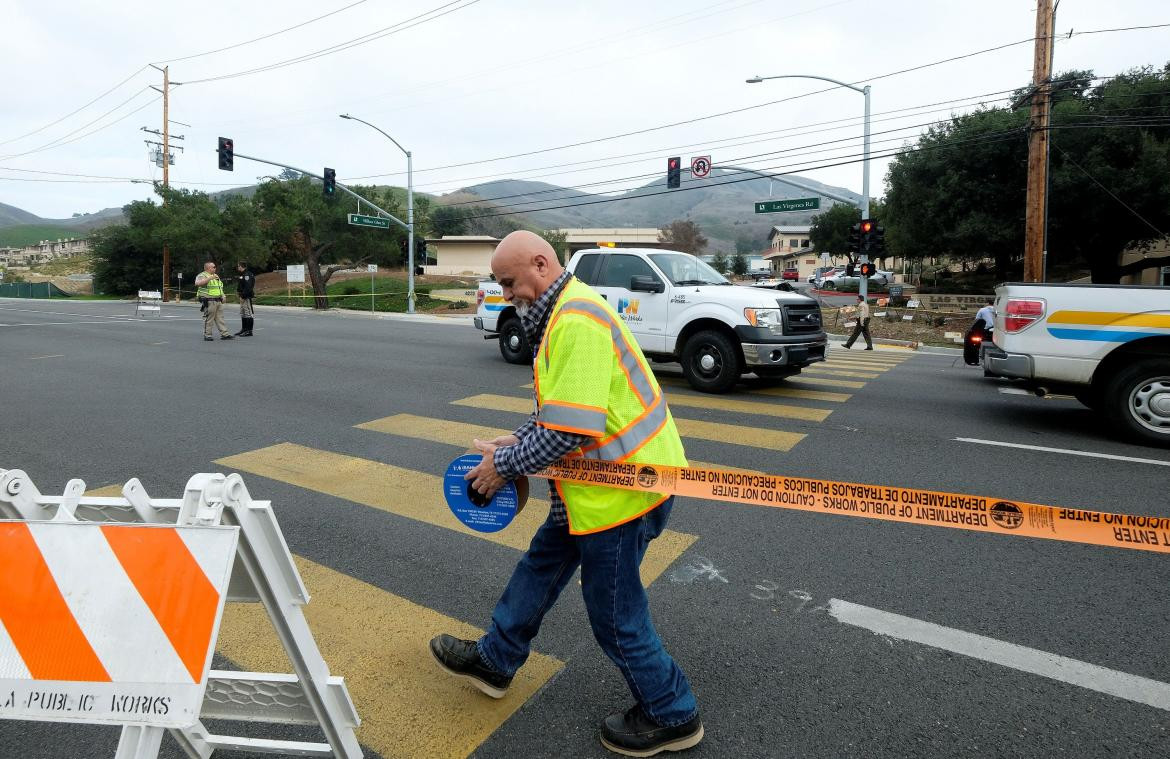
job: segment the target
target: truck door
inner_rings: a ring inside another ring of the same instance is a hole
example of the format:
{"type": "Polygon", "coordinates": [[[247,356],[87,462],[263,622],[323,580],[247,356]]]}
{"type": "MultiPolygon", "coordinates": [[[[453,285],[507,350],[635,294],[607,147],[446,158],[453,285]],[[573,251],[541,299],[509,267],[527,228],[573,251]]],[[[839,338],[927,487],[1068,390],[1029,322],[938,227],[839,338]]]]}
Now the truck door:
{"type": "Polygon", "coordinates": [[[665,291],[660,293],[631,290],[631,281],[634,276],[648,276],[658,283],[665,284],[662,276],[642,258],[636,255],[614,252],[607,255],[595,287],[618,313],[638,341],[644,351],[660,353],[666,351],[669,294],[665,291]]]}

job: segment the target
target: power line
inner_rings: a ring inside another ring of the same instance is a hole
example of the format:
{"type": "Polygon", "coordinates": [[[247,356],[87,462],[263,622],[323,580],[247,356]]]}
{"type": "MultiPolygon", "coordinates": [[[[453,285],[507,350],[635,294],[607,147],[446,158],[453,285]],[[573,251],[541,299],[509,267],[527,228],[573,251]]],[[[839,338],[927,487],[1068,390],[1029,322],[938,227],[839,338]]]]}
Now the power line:
{"type": "MultiPolygon", "coordinates": [[[[792,132],[807,127],[821,126],[827,124],[841,124],[827,129],[813,129],[803,132],[797,132],[791,136],[801,136],[837,130],[860,124],[864,120],[859,117],[851,117],[844,119],[840,119],[804,125],[785,129],[739,136],[734,138],[719,139],[694,144],[587,160],[519,170],[502,175],[497,174],[462,178],[430,183],[422,183],[416,186],[452,185],[452,191],[464,188],[456,183],[479,179],[512,178],[519,174],[539,170],[586,165],[585,168],[574,169],[541,175],[523,177],[524,182],[548,176],[556,176],[632,164],[645,163],[649,158],[645,158],[602,165],[593,165],[607,160],[637,156],[649,156],[656,157],[692,147],[700,146],[706,149],[736,147],[763,142],[772,142],[773,138],[722,145],[718,143],[762,135],[771,135],[792,132]]],[[[999,102],[1008,98],[990,96],[1014,92],[1014,89],[987,93],[946,101],[885,111],[873,115],[881,115],[911,111],[921,112],[883,119],[871,119],[871,123],[897,120],[921,115],[932,112],[922,110],[937,105],[952,105],[956,103],[967,103],[971,105],[999,102]]],[[[446,204],[452,206],[473,204],[481,202],[559,191],[555,188],[551,190],[482,198],[476,201],[464,201],[446,204]]],[[[933,121],[928,123],[877,133],[880,134],[946,122],[942,121],[933,121]]],[[[575,186],[582,187],[610,183],[618,180],[608,180],[600,182],[588,183],[575,186]]],[[[1110,76],[1090,77],[1093,80],[1105,80],[1115,78],[1110,76]]],[[[1102,96],[1097,99],[1120,97],[1128,97],[1126,94],[1125,95],[1102,96]]],[[[838,142],[861,138],[846,138],[830,142],[838,142]]],[[[817,143],[800,147],[812,147],[823,143],[817,143]]],[[[1053,82],[1070,81],[1066,79],[1053,82]]],[[[643,176],[655,176],[651,174],[643,176]]],[[[437,191],[441,194],[445,191],[437,191]]]]}
{"type": "Polygon", "coordinates": [[[36,134],[55,125],[76,114],[110,94],[132,79],[148,67],[144,65],[129,76],[85,104],[65,115],[34,130],[19,136],[0,141],[0,145],[8,144],[36,134]]]}
{"type": "MultiPolygon", "coordinates": [[[[0,160],[6,160],[60,147],[83,139],[104,130],[113,125],[122,121],[158,101],[163,96],[159,95],[135,109],[108,123],[95,129],[63,142],[57,141],[23,153],[0,157],[0,160]]],[[[106,115],[113,112],[109,111],[106,115]]]]}
{"type": "Polygon", "coordinates": [[[245,41],[216,49],[190,55],[155,62],[156,66],[166,63],[174,63],[193,59],[237,48],[274,37],[324,19],[365,3],[368,0],[359,0],[343,7],[289,27],[245,41]]]}
{"type": "Polygon", "coordinates": [[[1070,156],[1063,148],[1053,143],[1066,159],[1112,198],[1132,214],[1162,237],[1166,237],[1166,234],[1159,229],[1121,199],[1093,176],[1070,156]]]}
{"type": "Polygon", "coordinates": [[[236,78],[277,69],[344,51],[418,26],[471,6],[482,0],[453,0],[423,13],[371,33],[303,55],[255,68],[222,75],[186,81],[183,85],[191,85],[236,78]]]}

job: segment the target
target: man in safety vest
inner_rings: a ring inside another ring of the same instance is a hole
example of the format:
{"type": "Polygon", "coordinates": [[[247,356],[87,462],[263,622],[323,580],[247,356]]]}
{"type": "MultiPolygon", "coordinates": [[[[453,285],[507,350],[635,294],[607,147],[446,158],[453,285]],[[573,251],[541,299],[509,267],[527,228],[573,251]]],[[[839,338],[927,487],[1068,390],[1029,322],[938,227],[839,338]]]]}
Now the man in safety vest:
{"type": "MultiPolygon", "coordinates": [[[[663,532],[674,500],[666,495],[560,481],[550,483],[551,511],[517,566],[494,611],[489,631],[476,642],[442,634],[430,641],[431,653],[444,670],[467,680],[489,696],[501,699],[525,659],[543,618],[580,566],[583,597],[595,639],[621,672],[636,700],[633,708],[607,716],[600,731],[603,746],[620,754],[639,756],[686,749],[700,742],[704,733],[694,696],[683,672],[665,650],[652,623],[638,569],[649,542],[663,532]]],[[[564,456],[686,467],[684,449],[661,389],[635,339],[608,303],[599,294],[564,270],[550,245],[534,233],[517,230],[503,239],[492,256],[491,267],[506,299],[517,306],[534,353],[536,413],[517,431],[489,442],[473,441],[484,460],[465,476],[476,491],[490,497],[509,480],[537,472],[564,456]]]]}
{"type": "Polygon", "coordinates": [[[224,293],[223,284],[216,271],[216,264],[210,261],[205,264],[204,269],[196,278],[197,293],[203,313],[203,332],[205,341],[212,341],[212,322],[219,331],[223,341],[233,339],[223,319],[222,310],[224,299],[224,293]]]}

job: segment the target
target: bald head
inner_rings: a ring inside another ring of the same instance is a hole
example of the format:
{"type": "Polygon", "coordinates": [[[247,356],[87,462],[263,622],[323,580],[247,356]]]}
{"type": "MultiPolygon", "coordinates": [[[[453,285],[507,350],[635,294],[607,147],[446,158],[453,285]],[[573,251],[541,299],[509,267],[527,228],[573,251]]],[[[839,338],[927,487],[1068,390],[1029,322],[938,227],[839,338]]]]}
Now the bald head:
{"type": "Polygon", "coordinates": [[[563,269],[551,245],[538,235],[525,229],[509,233],[500,243],[491,257],[491,268],[494,276],[503,288],[505,299],[519,306],[529,306],[546,291],[562,273],[563,269]]]}

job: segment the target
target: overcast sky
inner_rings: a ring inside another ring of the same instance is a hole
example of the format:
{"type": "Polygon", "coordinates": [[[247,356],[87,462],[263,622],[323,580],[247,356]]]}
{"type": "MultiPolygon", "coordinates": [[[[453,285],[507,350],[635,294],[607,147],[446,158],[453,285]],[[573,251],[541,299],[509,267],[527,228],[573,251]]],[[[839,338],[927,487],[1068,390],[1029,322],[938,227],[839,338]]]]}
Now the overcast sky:
{"type": "MultiPolygon", "coordinates": [[[[152,196],[150,185],[75,178],[42,172],[151,180],[162,175],[149,159],[141,127],[161,129],[161,74],[146,64],[169,65],[173,89],[169,108],[174,133],[186,136],[170,174],[172,184],[212,192],[278,171],[237,157],[234,174],[217,170],[216,137],[232,137],[239,152],[316,171],[333,166],[341,181],[405,184],[405,157],[383,135],[337,116],[345,111],[377,125],[414,153],[415,189],[436,194],[499,178],[529,178],[606,193],[626,189],[664,172],[666,156],[712,155],[715,165],[732,162],[778,171],[797,169],[807,177],[861,191],[861,164],[819,168],[860,153],[862,96],[845,88],[762,106],[825,88],[822,82],[794,79],[745,84],[753,75],[812,74],[853,82],[1032,37],[1036,7],[1026,0],[939,1],[913,0],[593,0],[587,4],[528,0],[284,0],[273,3],[0,0],[5,55],[0,121],[0,201],[54,219],[152,196]],[[364,44],[270,70],[209,81],[330,49],[354,39],[364,44]],[[644,130],[653,131],[505,160],[482,161],[644,130]],[[751,109],[666,128],[657,127],[739,109],[751,109]],[[123,81],[128,80],[78,113],[69,114],[123,81]]],[[[874,152],[886,151],[912,139],[926,122],[988,103],[1031,80],[1032,44],[1028,43],[872,81],[874,152]]],[[[1054,70],[1091,69],[1101,76],[1170,60],[1170,28],[1073,36],[1056,44],[1054,70]]],[[[1170,23],[1170,5],[1164,0],[1062,0],[1055,20],[1058,33],[1170,23]]],[[[872,163],[872,195],[881,196],[887,159],[872,163]]]]}

